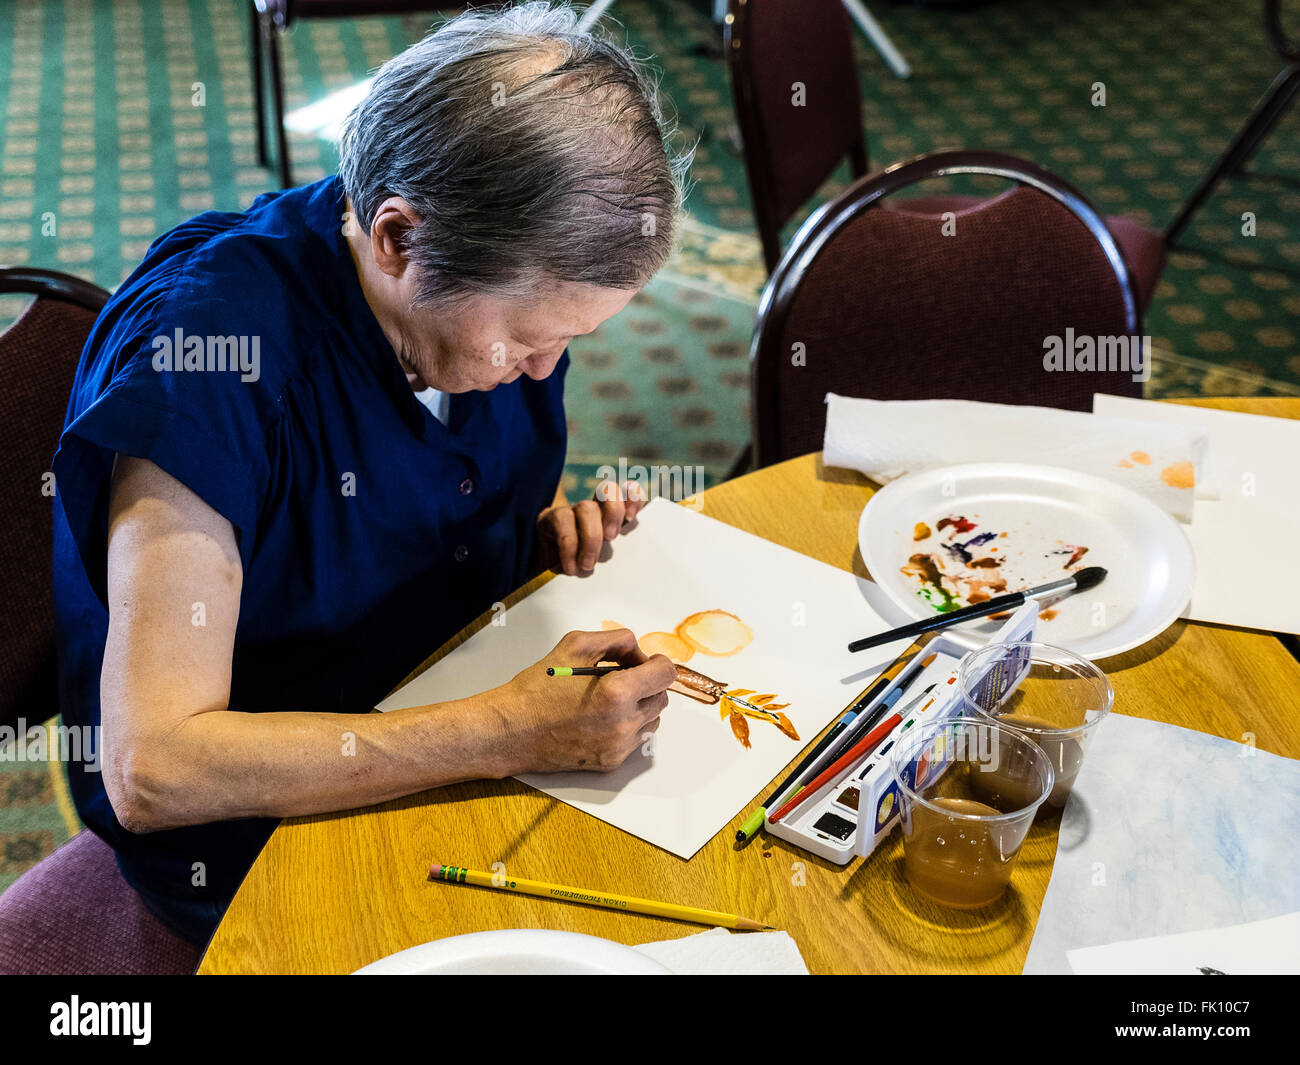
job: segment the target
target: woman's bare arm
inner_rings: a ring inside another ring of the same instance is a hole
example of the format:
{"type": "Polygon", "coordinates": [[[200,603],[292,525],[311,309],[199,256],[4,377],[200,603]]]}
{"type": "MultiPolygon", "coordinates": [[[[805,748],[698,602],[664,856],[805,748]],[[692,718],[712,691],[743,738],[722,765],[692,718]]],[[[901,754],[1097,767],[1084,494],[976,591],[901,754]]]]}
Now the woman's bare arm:
{"type": "Polygon", "coordinates": [[[610,768],[635,748],[640,734],[656,719],[673,671],[662,656],[646,661],[629,632],[597,645],[608,634],[572,634],[556,649],[560,656],[614,653],[636,667],[611,676],[628,679],[612,686],[535,685],[530,670],[507,685],[468,699],[382,714],[334,714],[307,710],[249,714],[229,707],[232,658],[243,574],[232,526],[189,489],[148,461],[121,456],[114,473],[110,503],[108,561],[109,626],[101,680],[102,744],[106,791],[118,818],[129,831],[142,832],[246,817],[303,815],[369,805],[452,782],[551,768],[610,768]]]}

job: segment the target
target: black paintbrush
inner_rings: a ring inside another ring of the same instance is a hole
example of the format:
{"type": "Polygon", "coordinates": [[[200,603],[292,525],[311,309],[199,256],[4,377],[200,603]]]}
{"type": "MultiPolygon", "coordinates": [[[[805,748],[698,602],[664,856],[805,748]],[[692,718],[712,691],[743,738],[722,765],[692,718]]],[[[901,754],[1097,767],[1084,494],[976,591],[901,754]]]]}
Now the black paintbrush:
{"type": "Polygon", "coordinates": [[[1028,601],[1048,598],[1095,587],[1107,576],[1107,570],[1093,565],[1065,578],[1022,591],[1001,596],[951,612],[938,615],[882,633],[856,640],[847,645],[850,652],[862,651],[905,638],[912,638],[959,623],[1014,609],[1028,601]]]}

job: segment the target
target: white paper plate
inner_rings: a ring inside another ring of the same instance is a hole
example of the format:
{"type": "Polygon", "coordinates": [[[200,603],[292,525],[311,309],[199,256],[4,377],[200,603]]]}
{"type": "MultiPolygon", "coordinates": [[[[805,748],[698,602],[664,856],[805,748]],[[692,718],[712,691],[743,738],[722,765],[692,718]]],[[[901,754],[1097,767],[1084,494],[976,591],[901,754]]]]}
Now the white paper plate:
{"type": "MultiPolygon", "coordinates": [[[[896,612],[896,625],[935,615],[936,609],[922,594],[919,579],[901,572],[913,554],[929,554],[954,574],[982,576],[985,572],[1002,574],[1009,592],[1067,576],[1068,547],[1086,546],[1088,550],[1072,569],[1101,565],[1109,574],[1097,588],[1065,597],[1050,605],[1056,616],[1039,622],[1037,639],[1098,660],[1138,646],[1162,632],[1185,609],[1193,590],[1195,562],[1190,542],[1176,521],[1147,498],[1102,478],[1062,468],[1005,463],[980,463],[934,469],[906,476],[883,487],[865,506],[859,524],[859,545],[866,567],[896,612]],[[990,531],[996,538],[971,550],[973,557],[999,557],[1003,563],[993,571],[964,568],[944,542],[953,538],[961,545],[990,531]],[[955,537],[951,525],[940,533],[939,521],[962,516],[976,527],[955,537]],[[916,523],[925,523],[932,532],[927,540],[914,540],[916,523]]],[[[969,648],[980,647],[1002,622],[979,619],[943,631],[969,648]]]]}
{"type": "Polygon", "coordinates": [[[357,970],[357,975],[484,975],[507,974],[538,975],[668,975],[671,971],[647,956],[627,946],[596,937],[563,931],[518,929],[473,933],[433,941],[400,951],[357,970]]]}

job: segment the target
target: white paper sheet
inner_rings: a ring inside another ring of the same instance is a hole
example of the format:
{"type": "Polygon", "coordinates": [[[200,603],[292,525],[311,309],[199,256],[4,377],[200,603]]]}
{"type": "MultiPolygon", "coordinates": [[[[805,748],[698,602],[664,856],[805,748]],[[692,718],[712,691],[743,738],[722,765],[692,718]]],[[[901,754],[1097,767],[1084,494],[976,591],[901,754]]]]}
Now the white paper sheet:
{"type": "Polygon", "coordinates": [[[1300,973],[1300,912],[1272,919],[1224,928],[1122,942],[1069,951],[1067,957],[1075,973],[1082,975],[1227,975],[1254,974],[1279,975],[1300,973]]]}
{"type": "Polygon", "coordinates": [[[528,775],[520,779],[550,795],[688,859],[766,787],[802,748],[909,644],[905,640],[854,655],[845,649],[851,639],[890,628],[866,603],[860,578],[658,498],[643,508],[635,528],[611,544],[612,556],[587,577],[558,576],[504,614],[505,625],[486,627],[378,707],[383,711],[464,697],[497,686],[546,655],[566,632],[576,629],[599,630],[605,620],[619,622],[641,636],[653,631],[670,631],[692,613],[719,608],[740,617],[755,632],[752,644],[731,657],[694,656],[685,665],[731,686],[777,695],[802,740],[796,744],[771,725],[750,719],[751,750],[742,748],[715,707],[672,692],[650,755],[634,754],[613,774],[576,773],[528,775]]]}
{"type": "Polygon", "coordinates": [[[1058,850],[1024,973],[1070,973],[1069,952],[1088,947],[1224,927],[1274,918],[1300,910],[1296,841],[1300,839],[1300,762],[1199,732],[1115,713],[1099,726],[1062,817],[1058,850]]]}
{"type": "Polygon", "coordinates": [[[1217,499],[1196,498],[1190,527],[1186,527],[1196,552],[1197,572],[1193,596],[1185,616],[1196,620],[1289,633],[1300,633],[1300,604],[1290,576],[1270,569],[1288,562],[1300,537],[1300,421],[1097,394],[1094,398],[1095,413],[1205,429],[1209,434],[1209,477],[1217,486],[1217,499]]]}

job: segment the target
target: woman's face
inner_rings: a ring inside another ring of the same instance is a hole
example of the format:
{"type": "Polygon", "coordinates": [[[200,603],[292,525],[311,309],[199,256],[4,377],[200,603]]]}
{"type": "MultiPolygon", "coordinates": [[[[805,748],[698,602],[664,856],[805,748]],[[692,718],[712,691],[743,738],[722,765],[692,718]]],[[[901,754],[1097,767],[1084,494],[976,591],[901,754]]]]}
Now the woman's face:
{"type": "Polygon", "coordinates": [[[397,325],[401,341],[398,352],[414,389],[421,390],[426,386],[451,393],[490,389],[525,375],[540,381],[552,372],[571,338],[593,332],[600,324],[623,309],[635,294],[633,290],[603,288],[587,284],[557,283],[544,290],[536,299],[522,302],[477,295],[446,308],[408,310],[397,325]]]}
{"type": "Polygon", "coordinates": [[[490,389],[525,375],[539,380],[551,374],[571,338],[591,332],[627,305],[637,290],[608,288],[587,284],[556,282],[542,286],[532,298],[519,301],[478,294],[439,308],[413,306],[420,287],[401,246],[419,217],[402,197],[389,197],[378,206],[368,234],[355,225],[345,229],[354,265],[366,299],[399,358],[414,389],[421,391],[427,386],[451,393],[490,389]]]}

